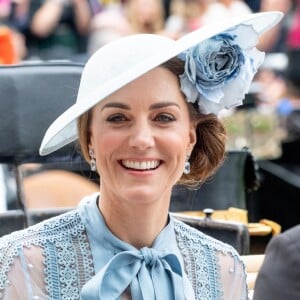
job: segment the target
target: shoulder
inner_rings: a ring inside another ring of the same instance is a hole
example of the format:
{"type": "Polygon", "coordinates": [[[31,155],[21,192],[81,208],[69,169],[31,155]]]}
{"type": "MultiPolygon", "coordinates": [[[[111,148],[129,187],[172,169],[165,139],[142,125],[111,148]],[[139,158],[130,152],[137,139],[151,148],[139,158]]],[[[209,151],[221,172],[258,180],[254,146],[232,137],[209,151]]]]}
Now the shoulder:
{"type": "Polygon", "coordinates": [[[280,240],[285,240],[292,244],[300,246],[300,225],[296,225],[298,226],[295,226],[274,237],[274,241],[275,239],[280,240]]]}
{"type": "Polygon", "coordinates": [[[186,224],[181,221],[174,219],[174,226],[176,234],[179,240],[183,240],[187,245],[194,246],[198,248],[200,246],[208,248],[212,251],[216,251],[221,252],[224,254],[229,254],[233,256],[238,256],[237,252],[232,246],[214,238],[205,234],[198,230],[186,224]]]}
{"type": "Polygon", "coordinates": [[[266,255],[270,255],[280,257],[284,260],[284,264],[287,265],[290,261],[293,266],[295,262],[300,265],[300,259],[299,255],[300,251],[300,224],[272,238],[266,250],[266,255]]]}
{"type": "Polygon", "coordinates": [[[73,210],[71,211],[52,218],[46,220],[22,230],[16,231],[8,235],[4,236],[0,238],[0,262],[2,257],[3,249],[8,249],[19,248],[24,246],[39,245],[45,240],[49,241],[53,241],[64,238],[64,236],[69,235],[76,234],[80,230],[84,230],[84,226],[77,210],[73,210]]]}
{"type": "MultiPolygon", "coordinates": [[[[284,258],[284,265],[286,265],[290,262],[291,264],[298,263],[300,266],[300,260],[299,256],[300,250],[300,224],[272,238],[267,247],[266,251],[266,255],[279,257],[284,258]]],[[[265,260],[266,262],[267,256],[265,260]]]]}
{"type": "Polygon", "coordinates": [[[300,225],[297,226],[286,231],[277,236],[273,237],[266,250],[265,258],[257,277],[255,286],[254,299],[260,300],[261,299],[299,299],[299,295],[300,289],[299,285],[300,271],[300,225]],[[282,286],[286,287],[282,290],[282,286]]]}
{"type": "Polygon", "coordinates": [[[0,238],[0,291],[3,286],[3,281],[6,277],[7,272],[9,271],[10,267],[23,250],[24,249],[30,249],[33,245],[43,249],[46,248],[48,243],[54,243],[68,239],[70,239],[74,236],[78,236],[79,232],[84,231],[84,227],[77,210],[74,210],[50,219],[49,219],[20,231],[16,231],[0,238]]]}

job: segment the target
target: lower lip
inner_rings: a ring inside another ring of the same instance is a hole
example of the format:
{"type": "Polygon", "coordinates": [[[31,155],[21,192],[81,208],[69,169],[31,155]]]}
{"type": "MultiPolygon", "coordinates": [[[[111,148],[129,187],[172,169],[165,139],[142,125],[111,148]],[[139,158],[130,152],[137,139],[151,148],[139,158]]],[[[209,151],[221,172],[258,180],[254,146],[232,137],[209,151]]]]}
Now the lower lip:
{"type": "Polygon", "coordinates": [[[122,165],[123,170],[125,170],[128,174],[133,175],[137,177],[144,177],[152,175],[158,170],[159,166],[157,168],[149,170],[140,170],[128,169],[123,166],[122,165]]]}
{"type": "Polygon", "coordinates": [[[129,172],[127,173],[135,177],[140,177],[145,178],[143,177],[148,177],[154,174],[154,171],[153,170],[145,171],[128,170],[126,170],[129,172]]]}

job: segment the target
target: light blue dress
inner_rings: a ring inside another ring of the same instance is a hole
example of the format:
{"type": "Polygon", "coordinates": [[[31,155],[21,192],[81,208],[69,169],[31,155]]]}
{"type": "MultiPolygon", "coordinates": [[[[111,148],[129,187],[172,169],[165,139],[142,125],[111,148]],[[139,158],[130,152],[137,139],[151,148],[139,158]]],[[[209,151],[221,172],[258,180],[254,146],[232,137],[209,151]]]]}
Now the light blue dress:
{"type": "Polygon", "coordinates": [[[151,248],[137,249],[117,238],[107,227],[97,205],[98,194],[94,194],[84,199],[77,209],[33,226],[27,229],[10,234],[0,239],[0,299],[18,300],[37,299],[78,299],[87,300],[100,299],[108,300],[112,299],[157,300],[163,299],[212,300],[225,299],[242,300],[247,299],[247,287],[244,266],[237,253],[232,247],[205,235],[170,216],[168,225],[162,230],[155,240],[151,248]]]}

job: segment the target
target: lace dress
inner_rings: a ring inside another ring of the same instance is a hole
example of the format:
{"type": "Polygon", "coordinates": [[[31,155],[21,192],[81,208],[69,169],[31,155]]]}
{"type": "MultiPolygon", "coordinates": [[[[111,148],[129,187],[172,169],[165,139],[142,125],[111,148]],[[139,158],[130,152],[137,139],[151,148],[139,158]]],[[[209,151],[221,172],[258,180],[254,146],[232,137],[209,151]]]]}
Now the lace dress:
{"type": "MultiPolygon", "coordinates": [[[[97,207],[97,195],[93,195],[86,198],[82,205],[70,212],[45,221],[21,231],[15,232],[0,239],[0,299],[18,300],[49,299],[81,299],[83,290],[87,289],[89,283],[110,259],[120,252],[122,247],[133,248],[113,235],[106,226],[102,216],[97,207]]],[[[170,247],[177,256],[182,267],[183,273],[182,277],[184,298],[188,300],[194,299],[201,300],[218,299],[231,300],[242,300],[247,299],[247,290],[244,266],[235,250],[230,246],[214,239],[170,217],[170,221],[157,237],[153,245],[170,247]]],[[[127,288],[120,299],[131,299],[130,290],[127,288]]]]}

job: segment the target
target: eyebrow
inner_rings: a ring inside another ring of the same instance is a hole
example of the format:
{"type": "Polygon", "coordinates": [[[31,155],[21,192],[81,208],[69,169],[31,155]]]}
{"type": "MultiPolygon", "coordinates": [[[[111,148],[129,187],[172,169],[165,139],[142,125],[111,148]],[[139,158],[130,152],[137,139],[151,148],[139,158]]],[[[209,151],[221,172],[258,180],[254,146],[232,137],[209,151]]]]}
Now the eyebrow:
{"type": "Polygon", "coordinates": [[[118,102],[111,102],[106,104],[102,107],[101,111],[102,111],[106,108],[118,108],[126,110],[130,110],[130,107],[128,105],[118,102]]]}
{"type": "Polygon", "coordinates": [[[159,103],[155,103],[150,106],[150,110],[158,109],[163,108],[170,106],[175,106],[179,108],[181,107],[176,103],[174,102],[157,102],[159,103]]]}
{"type": "MultiPolygon", "coordinates": [[[[102,111],[107,108],[118,108],[126,110],[130,110],[130,107],[127,105],[123,103],[117,102],[111,102],[104,105],[101,110],[102,111]]],[[[151,105],[150,106],[150,110],[153,110],[163,108],[170,106],[175,106],[179,108],[181,107],[176,103],[174,102],[157,102],[159,103],[155,103],[151,105]]]]}

